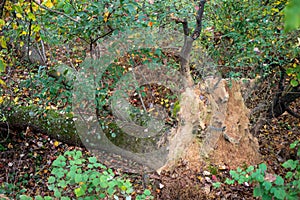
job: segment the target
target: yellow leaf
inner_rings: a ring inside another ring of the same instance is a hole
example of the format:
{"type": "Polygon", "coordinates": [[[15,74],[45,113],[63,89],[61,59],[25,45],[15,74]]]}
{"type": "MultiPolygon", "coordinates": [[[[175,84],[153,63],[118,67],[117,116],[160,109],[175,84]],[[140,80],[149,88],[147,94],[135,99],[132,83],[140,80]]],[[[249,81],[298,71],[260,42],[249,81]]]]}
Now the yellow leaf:
{"type": "Polygon", "coordinates": [[[14,100],[14,101],[17,105],[19,98],[20,97],[15,97],[14,100]]]}
{"type": "Polygon", "coordinates": [[[15,23],[12,23],[12,27],[15,31],[18,27],[19,26],[15,23]]]}
{"type": "Polygon", "coordinates": [[[123,185],[122,187],[121,185],[121,190],[124,191],[126,191],[127,187],[123,185]]]}
{"type": "Polygon", "coordinates": [[[20,34],[20,36],[25,35],[28,33],[26,31],[22,31],[20,34]]]}
{"type": "Polygon", "coordinates": [[[40,7],[36,4],[32,4],[32,9],[35,13],[39,8],[40,7]]]}
{"type": "Polygon", "coordinates": [[[17,12],[16,17],[21,18],[22,18],[22,16],[19,12],[18,14],[17,12]]]}
{"type": "Polygon", "coordinates": [[[83,61],[79,59],[77,59],[76,58],[75,63],[81,63],[83,61]]]}
{"type": "Polygon", "coordinates": [[[49,8],[52,8],[54,6],[52,2],[50,1],[52,0],[47,0],[44,5],[49,8]]]}
{"type": "Polygon", "coordinates": [[[0,84],[4,86],[5,87],[6,87],[6,83],[1,79],[0,80],[0,84]]]}
{"type": "Polygon", "coordinates": [[[60,144],[58,141],[56,141],[52,144],[56,147],[60,144]]]}
{"type": "Polygon", "coordinates": [[[104,22],[106,23],[108,20],[109,12],[105,12],[104,15],[104,22]]]}
{"type": "Polygon", "coordinates": [[[0,104],[2,104],[4,100],[4,99],[1,95],[0,100],[0,104]]]}
{"type": "Polygon", "coordinates": [[[1,28],[5,25],[5,21],[2,19],[0,19],[0,28],[1,28]]]}
{"type": "Polygon", "coordinates": [[[1,44],[1,47],[5,49],[7,49],[7,45],[5,40],[3,39],[5,38],[1,38],[1,42],[0,40],[1,44]]]}

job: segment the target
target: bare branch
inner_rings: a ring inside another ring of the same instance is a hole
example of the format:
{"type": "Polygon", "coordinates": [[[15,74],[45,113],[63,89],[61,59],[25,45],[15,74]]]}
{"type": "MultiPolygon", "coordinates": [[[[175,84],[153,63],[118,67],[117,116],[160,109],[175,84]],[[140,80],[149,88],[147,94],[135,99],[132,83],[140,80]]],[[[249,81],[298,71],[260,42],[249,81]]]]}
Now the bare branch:
{"type": "Polygon", "coordinates": [[[76,19],[74,18],[73,18],[65,13],[55,10],[49,8],[39,3],[35,0],[33,2],[35,3],[40,7],[50,12],[56,13],[57,14],[62,15],[66,17],[75,22],[79,22],[80,21],[76,19]]]}

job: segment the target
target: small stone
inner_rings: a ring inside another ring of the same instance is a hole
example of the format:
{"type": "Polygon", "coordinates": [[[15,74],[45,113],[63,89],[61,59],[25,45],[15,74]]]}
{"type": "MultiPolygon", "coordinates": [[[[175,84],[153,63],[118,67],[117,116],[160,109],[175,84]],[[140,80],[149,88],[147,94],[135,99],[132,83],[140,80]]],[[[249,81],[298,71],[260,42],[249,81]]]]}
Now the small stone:
{"type": "Polygon", "coordinates": [[[212,174],[208,171],[203,171],[203,175],[206,176],[210,176],[212,174]]]}
{"type": "Polygon", "coordinates": [[[205,177],[206,182],[211,183],[212,183],[212,181],[209,177],[205,177]]]}
{"type": "Polygon", "coordinates": [[[220,165],[219,168],[219,170],[226,170],[228,168],[224,165],[220,165]]]}

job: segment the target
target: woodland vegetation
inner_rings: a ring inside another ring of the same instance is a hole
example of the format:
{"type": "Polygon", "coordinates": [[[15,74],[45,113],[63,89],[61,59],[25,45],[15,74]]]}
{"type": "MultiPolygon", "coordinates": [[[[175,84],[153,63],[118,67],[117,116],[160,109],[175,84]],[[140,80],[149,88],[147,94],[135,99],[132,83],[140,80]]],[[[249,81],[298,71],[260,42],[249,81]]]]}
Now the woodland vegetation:
{"type": "Polygon", "coordinates": [[[189,199],[299,199],[300,193],[300,43],[300,0],[249,1],[221,0],[200,1],[178,0],[105,0],[97,1],[77,0],[2,0],[0,4],[0,108],[0,199],[189,199]]]}

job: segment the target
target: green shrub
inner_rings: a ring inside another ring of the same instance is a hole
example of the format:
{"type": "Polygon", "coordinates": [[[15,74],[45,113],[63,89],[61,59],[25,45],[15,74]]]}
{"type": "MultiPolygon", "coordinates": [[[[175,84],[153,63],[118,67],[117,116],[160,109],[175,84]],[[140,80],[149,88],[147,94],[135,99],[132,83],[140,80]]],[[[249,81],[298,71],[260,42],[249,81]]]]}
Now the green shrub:
{"type": "MultiPolygon", "coordinates": [[[[230,172],[232,179],[226,179],[225,184],[233,184],[237,182],[239,184],[249,183],[253,183],[257,184],[253,192],[253,197],[262,197],[263,200],[270,200],[274,199],[278,200],[282,200],[286,199],[291,200],[298,199],[300,194],[300,167],[299,160],[295,160],[289,159],[281,165],[288,171],[284,177],[277,175],[270,174],[266,173],[267,167],[265,163],[260,164],[256,170],[253,165],[244,170],[239,167],[236,171],[232,170],[230,172]]],[[[300,155],[299,141],[296,141],[290,145],[291,150],[298,147],[297,152],[298,158],[300,155]]],[[[214,186],[216,187],[220,186],[220,183],[215,183],[214,186]]]]}
{"type": "MultiPolygon", "coordinates": [[[[129,180],[124,180],[123,178],[115,176],[114,172],[98,162],[96,157],[83,158],[82,151],[74,150],[72,151],[68,151],[58,157],[52,164],[51,175],[48,179],[48,189],[54,192],[54,198],[47,196],[46,197],[36,196],[35,199],[62,199],[66,200],[71,199],[82,199],[86,200],[91,199],[102,199],[106,197],[110,197],[110,199],[118,199],[121,197],[131,200],[131,195],[134,191],[133,187],[129,180]],[[74,198],[69,197],[71,193],[74,198]]],[[[152,199],[151,193],[149,190],[145,190],[143,194],[137,195],[136,199],[152,199]]],[[[25,195],[21,195],[20,200],[33,199],[25,195]]]]}

